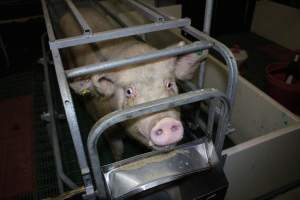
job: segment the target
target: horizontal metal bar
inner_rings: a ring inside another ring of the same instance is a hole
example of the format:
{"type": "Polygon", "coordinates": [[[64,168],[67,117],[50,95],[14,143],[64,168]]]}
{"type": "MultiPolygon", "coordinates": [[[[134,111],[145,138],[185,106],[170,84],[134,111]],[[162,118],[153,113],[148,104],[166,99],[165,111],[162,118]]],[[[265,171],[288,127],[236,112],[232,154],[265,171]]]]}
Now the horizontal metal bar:
{"type": "Polygon", "coordinates": [[[86,21],[80,13],[78,9],[76,7],[72,1],[73,0],[65,0],[65,1],[70,9],[77,22],[78,22],[82,29],[84,35],[85,34],[92,34],[92,30],[86,21]]]}
{"type": "Polygon", "coordinates": [[[96,183],[97,191],[103,190],[103,175],[101,171],[99,166],[101,166],[98,154],[97,145],[99,139],[105,130],[110,127],[116,124],[124,121],[130,119],[160,111],[180,106],[187,104],[210,99],[217,98],[221,101],[224,106],[223,111],[224,111],[222,116],[223,120],[219,122],[218,130],[216,137],[216,142],[221,142],[220,144],[216,144],[218,151],[223,144],[222,138],[223,140],[226,135],[222,136],[222,133],[225,134],[225,130],[220,130],[226,128],[223,123],[227,121],[228,114],[230,110],[230,105],[225,95],[217,90],[215,89],[203,89],[201,90],[193,91],[174,96],[145,103],[141,104],[125,109],[116,111],[106,115],[97,121],[90,131],[87,142],[87,145],[93,173],[96,183]]]}
{"type": "Polygon", "coordinates": [[[124,2],[135,9],[136,10],[138,11],[143,15],[149,19],[153,21],[160,22],[164,21],[165,19],[165,18],[157,14],[150,9],[146,8],[145,8],[133,0],[123,0],[123,2],[124,2]]]}
{"type": "MultiPolygon", "coordinates": [[[[100,10],[105,12],[106,13],[122,27],[126,27],[130,26],[126,20],[124,20],[120,17],[118,15],[115,10],[114,10],[109,7],[104,3],[100,1],[91,1],[93,5],[93,6],[96,10],[100,10]]],[[[145,41],[145,34],[141,34],[141,35],[134,36],[137,38],[135,39],[141,39],[139,40],[145,41]]]]}
{"type": "MultiPolygon", "coordinates": [[[[210,42],[214,44],[212,48],[219,53],[220,53],[225,60],[229,70],[228,75],[228,81],[226,91],[226,93],[230,100],[231,104],[232,105],[233,105],[235,96],[236,96],[236,92],[238,79],[238,70],[236,61],[232,53],[225,45],[206,34],[202,32],[191,26],[186,26],[181,28],[181,29],[189,34],[199,40],[205,40],[210,42]]],[[[145,9],[151,9],[152,11],[168,20],[171,20],[175,18],[170,16],[169,16],[150,5],[139,1],[135,2],[145,9]]],[[[206,5],[212,9],[212,5],[206,5]]]]}
{"type": "Polygon", "coordinates": [[[73,78],[85,75],[93,74],[94,73],[112,69],[117,67],[126,66],[131,64],[135,64],[152,60],[159,59],[159,58],[175,56],[205,49],[211,48],[212,46],[209,42],[203,41],[199,41],[183,46],[184,47],[171,48],[162,50],[158,50],[154,52],[141,55],[133,57],[126,58],[99,63],[89,65],[67,70],[65,72],[68,78],[73,78]]]}
{"type": "Polygon", "coordinates": [[[187,19],[182,19],[172,20],[164,22],[158,22],[150,24],[142,25],[131,27],[125,28],[121,28],[113,30],[96,33],[89,35],[84,35],[71,37],[63,39],[60,39],[50,43],[50,48],[64,48],[69,47],[97,42],[114,39],[131,36],[158,31],[166,30],[171,29],[178,28],[190,25],[190,19],[185,18],[187,19]]]}
{"type": "Polygon", "coordinates": [[[121,26],[124,27],[128,27],[127,23],[123,20],[115,13],[116,11],[112,9],[108,6],[104,3],[106,2],[103,3],[103,1],[99,1],[93,0],[95,1],[91,1],[93,5],[97,10],[100,9],[101,9],[101,11],[106,13],[121,26]]]}

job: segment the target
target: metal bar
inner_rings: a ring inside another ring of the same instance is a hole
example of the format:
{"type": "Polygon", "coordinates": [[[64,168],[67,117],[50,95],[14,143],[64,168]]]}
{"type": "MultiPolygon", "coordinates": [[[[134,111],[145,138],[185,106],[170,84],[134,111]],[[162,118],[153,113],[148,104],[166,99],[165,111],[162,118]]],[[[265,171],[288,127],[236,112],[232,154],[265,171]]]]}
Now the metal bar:
{"type": "Polygon", "coordinates": [[[74,183],[69,177],[65,175],[66,174],[62,172],[61,174],[59,171],[59,175],[62,181],[71,189],[76,189],[80,187],[74,183]]]}
{"type": "Polygon", "coordinates": [[[72,98],[69,86],[66,77],[64,73],[62,62],[58,49],[55,48],[51,50],[55,68],[57,78],[61,96],[62,97],[63,105],[65,110],[68,123],[77,157],[84,183],[86,188],[86,192],[88,195],[94,193],[94,191],[90,174],[90,170],[88,166],[87,161],[84,150],[78,123],[72,98]]]}
{"type": "Polygon", "coordinates": [[[96,9],[99,8],[99,7],[111,17],[119,24],[123,27],[127,27],[128,25],[119,17],[118,16],[116,13],[113,13],[115,12],[100,1],[90,1],[95,5],[96,5],[95,7],[96,9]]]}
{"type": "Polygon", "coordinates": [[[41,0],[42,8],[44,16],[46,27],[48,35],[49,41],[51,42],[55,41],[55,37],[51,21],[49,14],[49,12],[47,8],[46,0],[41,0]]]}
{"type": "MultiPolygon", "coordinates": [[[[109,8],[104,4],[102,2],[96,1],[91,1],[94,6],[96,10],[101,9],[105,12],[114,20],[122,27],[126,27],[130,26],[126,23],[127,22],[121,19],[123,18],[121,18],[114,12],[113,11],[113,10],[109,8]]],[[[146,39],[146,35],[144,34],[139,35],[135,36],[138,37],[135,39],[141,39],[143,41],[147,40],[146,39]]]]}
{"type": "Polygon", "coordinates": [[[62,180],[66,185],[72,189],[78,188],[78,187],[70,178],[66,176],[63,170],[61,155],[57,133],[56,124],[55,114],[54,110],[54,106],[52,98],[52,94],[49,76],[49,67],[47,63],[48,59],[47,58],[45,42],[46,38],[46,34],[43,34],[41,38],[42,50],[43,59],[41,63],[44,67],[45,89],[48,111],[50,118],[50,124],[47,124],[47,127],[49,127],[49,134],[52,141],[54,155],[56,168],[58,179],[59,192],[63,194],[63,185],[61,181],[62,180]]]}
{"type": "Polygon", "coordinates": [[[112,69],[117,67],[126,66],[132,64],[134,64],[148,61],[165,57],[177,56],[178,55],[188,53],[199,50],[211,48],[211,44],[207,42],[203,41],[199,41],[182,47],[172,48],[161,50],[156,51],[152,53],[149,53],[133,57],[126,58],[115,60],[99,63],[84,66],[68,70],[65,71],[68,78],[73,78],[98,72],[112,69]]]}
{"type": "MultiPolygon", "coordinates": [[[[226,135],[227,135],[227,131],[228,127],[229,119],[227,116],[223,116],[228,112],[223,110],[225,109],[225,107],[224,106],[220,108],[220,110],[218,122],[217,130],[215,136],[215,148],[217,153],[220,159],[221,157],[221,156],[225,139],[226,135]]],[[[217,109],[220,107],[216,107],[217,109]]],[[[214,112],[216,112],[215,110],[214,112]]]]}
{"type": "MultiPolygon", "coordinates": [[[[219,98],[223,106],[223,115],[221,115],[222,120],[221,122],[226,121],[230,109],[230,105],[226,98],[224,94],[220,92],[215,89],[205,89],[193,91],[174,96],[145,103],[136,106],[121,110],[116,111],[106,115],[97,121],[90,131],[87,142],[87,145],[93,173],[96,183],[97,191],[104,190],[103,175],[100,169],[100,162],[98,154],[97,145],[98,141],[100,137],[106,129],[114,125],[123,121],[152,113],[157,112],[171,108],[177,107],[182,105],[210,99],[215,98],[219,98]]],[[[226,126],[222,125],[217,127],[224,130],[217,130],[218,135],[215,137],[221,137],[223,132],[225,135],[226,126]]],[[[215,141],[221,144],[215,144],[219,149],[223,143],[219,138],[215,141]]],[[[220,156],[222,152],[218,151],[218,155],[220,156]]]]}
{"type": "Polygon", "coordinates": [[[238,73],[237,64],[235,59],[232,53],[225,45],[218,41],[205,34],[194,28],[190,26],[189,27],[185,27],[182,29],[194,37],[200,40],[204,40],[212,42],[214,44],[212,48],[213,49],[222,55],[222,56],[225,60],[228,67],[228,81],[226,91],[226,93],[231,103],[231,105],[233,105],[237,87],[238,77],[238,73]]]}
{"type": "MultiPolygon", "coordinates": [[[[204,23],[203,32],[209,35],[210,34],[211,24],[213,8],[213,0],[206,0],[205,15],[204,19],[204,23]]],[[[200,89],[203,88],[205,79],[206,69],[206,61],[202,61],[200,65],[199,71],[198,86],[200,89]]],[[[203,53],[208,53],[208,51],[204,51],[203,53]]]]}
{"type": "MultiPolygon", "coordinates": [[[[51,122],[47,124],[46,127],[49,139],[51,140],[51,143],[53,148],[54,160],[56,172],[57,183],[58,185],[58,190],[59,194],[62,194],[64,191],[64,187],[61,177],[60,179],[60,175],[59,171],[61,167],[62,169],[62,163],[58,160],[60,159],[60,155],[58,156],[57,152],[58,150],[54,147],[55,145],[55,140],[53,136],[54,135],[53,132],[54,132],[53,127],[53,122],[52,124],[51,122]]],[[[46,70],[45,67],[44,70],[46,70]]]]}
{"type": "Polygon", "coordinates": [[[216,100],[213,100],[209,102],[208,115],[208,119],[206,129],[206,131],[209,137],[212,138],[213,128],[213,127],[215,120],[215,116],[216,112],[217,102],[216,100]]]}
{"type": "Polygon", "coordinates": [[[10,61],[8,56],[6,48],[2,38],[0,34],[0,49],[2,50],[5,61],[4,68],[5,66],[6,70],[9,70],[10,65],[10,61]]]}
{"type": "MultiPolygon", "coordinates": [[[[89,195],[94,193],[94,189],[90,173],[90,170],[87,164],[87,160],[85,154],[81,137],[77,120],[71,95],[70,90],[64,71],[61,58],[59,52],[57,48],[54,48],[51,50],[53,58],[56,74],[61,95],[65,111],[73,142],[77,157],[83,180],[85,186],[86,194],[89,195]]],[[[55,41],[55,37],[53,29],[45,0],[41,0],[42,4],[43,12],[45,17],[45,21],[48,35],[50,41],[55,41]]]]}
{"type": "Polygon", "coordinates": [[[63,39],[60,39],[50,43],[50,48],[64,48],[69,47],[97,42],[114,39],[131,36],[158,31],[160,31],[170,29],[178,28],[190,25],[190,20],[188,19],[178,19],[176,20],[172,20],[164,22],[160,22],[149,24],[136,26],[132,27],[115,29],[115,30],[106,31],[89,35],[84,35],[71,37],[63,39]]]}
{"type": "MultiPolygon", "coordinates": [[[[238,80],[238,70],[236,61],[232,53],[225,45],[206,34],[198,30],[191,26],[185,26],[181,28],[181,29],[189,34],[199,40],[203,40],[211,42],[213,44],[212,48],[220,54],[225,60],[228,67],[229,72],[228,73],[228,81],[226,91],[226,93],[230,101],[231,105],[233,105],[235,96],[236,94],[236,88],[238,80]]],[[[174,18],[170,16],[169,16],[153,7],[153,6],[140,2],[136,2],[139,4],[145,8],[143,9],[150,9],[168,20],[170,20],[174,18]]]]}
{"type": "Polygon", "coordinates": [[[206,0],[205,15],[204,19],[204,23],[203,32],[209,35],[210,34],[211,24],[212,17],[213,11],[213,4],[214,0],[206,0]]]}
{"type": "Polygon", "coordinates": [[[161,22],[165,20],[165,18],[159,15],[150,9],[146,8],[145,8],[140,4],[133,0],[123,0],[123,2],[124,2],[138,11],[147,18],[151,20],[152,21],[161,22]]]}
{"type": "Polygon", "coordinates": [[[65,0],[65,1],[70,9],[77,22],[78,22],[82,29],[84,35],[85,34],[92,34],[92,30],[86,21],[80,13],[78,9],[76,7],[72,1],[73,0],[65,0]]]}

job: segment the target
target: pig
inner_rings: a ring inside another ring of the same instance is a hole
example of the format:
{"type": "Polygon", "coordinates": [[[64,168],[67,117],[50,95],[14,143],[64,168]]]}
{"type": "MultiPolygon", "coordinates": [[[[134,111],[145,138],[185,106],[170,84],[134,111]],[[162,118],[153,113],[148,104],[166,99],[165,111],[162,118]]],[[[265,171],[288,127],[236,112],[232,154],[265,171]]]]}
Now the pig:
{"type": "MultiPolygon", "coordinates": [[[[87,110],[95,120],[113,111],[123,109],[143,103],[167,97],[170,97],[178,94],[178,89],[176,83],[176,79],[181,80],[189,80],[193,78],[193,75],[200,61],[200,57],[195,53],[191,53],[177,57],[171,57],[111,70],[72,80],[70,86],[76,94],[81,95],[89,92],[89,97],[85,98],[85,102],[87,110]]],[[[162,149],[176,145],[183,137],[184,131],[182,123],[180,119],[180,112],[177,108],[168,110],[129,120],[121,124],[129,135],[149,148],[156,149],[162,149]]],[[[135,56],[158,50],[152,46],[133,37],[128,37],[93,44],[76,46],[70,48],[70,67],[79,66],[100,62],[135,56]]],[[[113,29],[117,27],[115,23],[106,15],[97,11],[92,8],[80,8],[78,9],[94,32],[101,32],[113,29]]],[[[82,31],[72,15],[69,12],[60,18],[60,26],[63,33],[66,37],[80,35],[82,31]]],[[[116,160],[121,159],[124,148],[122,139],[124,133],[109,133],[108,140],[114,156],[116,160]]],[[[183,46],[185,42],[180,42],[174,46],[183,46]]]]}

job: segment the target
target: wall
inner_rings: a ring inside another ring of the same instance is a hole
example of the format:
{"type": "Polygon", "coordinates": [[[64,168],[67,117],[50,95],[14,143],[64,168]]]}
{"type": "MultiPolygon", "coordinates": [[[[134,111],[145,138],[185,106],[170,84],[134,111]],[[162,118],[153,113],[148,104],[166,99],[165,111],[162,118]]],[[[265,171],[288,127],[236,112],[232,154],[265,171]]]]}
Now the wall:
{"type": "Polygon", "coordinates": [[[265,1],[259,1],[257,2],[253,20],[252,25],[251,31],[265,38],[275,42],[287,48],[292,49],[300,49],[300,9],[290,7],[280,4],[269,1],[263,0],[265,1]]]}

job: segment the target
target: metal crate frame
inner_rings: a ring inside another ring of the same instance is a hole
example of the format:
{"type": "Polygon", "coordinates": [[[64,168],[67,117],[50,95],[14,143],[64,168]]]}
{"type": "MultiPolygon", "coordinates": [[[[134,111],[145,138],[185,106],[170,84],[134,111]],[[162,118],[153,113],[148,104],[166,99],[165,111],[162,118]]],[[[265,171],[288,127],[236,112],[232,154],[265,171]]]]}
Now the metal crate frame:
{"type": "MultiPolygon", "coordinates": [[[[60,92],[77,157],[87,197],[95,195],[95,188],[93,183],[90,169],[84,149],[72,98],[69,86],[68,79],[98,72],[124,66],[143,62],[165,57],[175,56],[201,50],[206,51],[212,49],[219,53],[224,59],[228,67],[228,80],[226,92],[226,96],[214,90],[201,90],[172,97],[141,105],[109,115],[111,119],[115,119],[114,123],[144,114],[155,112],[165,109],[201,100],[220,99],[223,105],[224,111],[220,118],[223,120],[219,128],[219,132],[216,143],[217,154],[220,156],[227,127],[223,125],[229,122],[227,117],[230,113],[230,107],[233,103],[236,92],[237,79],[238,75],[237,65],[233,55],[229,49],[223,44],[212,38],[208,35],[192,27],[189,19],[175,19],[159,11],[152,7],[137,0],[120,0],[133,7],[154,23],[150,24],[112,30],[98,33],[94,33],[76,7],[72,0],[65,0],[73,15],[82,29],[83,35],[60,39],[56,39],[48,9],[46,0],[41,0],[49,40],[49,44],[53,59],[60,92]],[[68,70],[64,70],[61,57],[59,50],[63,48],[113,39],[131,36],[135,36],[156,31],[166,30],[178,28],[199,40],[190,44],[181,47],[164,49],[134,57],[87,65],[68,70]]],[[[93,174],[96,182],[97,194],[100,197],[106,197],[101,191],[104,187],[102,178],[95,178],[101,173],[99,167],[99,160],[95,147],[100,136],[105,123],[112,124],[100,119],[95,125],[90,134],[88,140],[88,149],[92,164],[93,174]]],[[[204,32],[209,33],[213,1],[207,0],[206,5],[204,32]]],[[[56,162],[58,173],[58,179],[60,179],[73,189],[76,185],[67,177],[65,177],[62,169],[58,163],[61,162],[58,157],[56,162]]],[[[203,88],[203,82],[205,74],[205,61],[200,64],[199,83],[199,89],[203,88]]],[[[214,112],[219,113],[213,109],[209,109],[209,120],[208,129],[211,128],[214,120],[214,112]]],[[[53,109],[50,101],[49,104],[50,119],[54,116],[53,109]]],[[[54,145],[56,154],[55,155],[59,157],[59,149],[58,144],[54,145]]],[[[55,134],[52,139],[56,141],[55,134]]],[[[55,128],[55,123],[51,125],[55,128]]],[[[45,66],[48,64],[43,62],[45,66]]]]}

